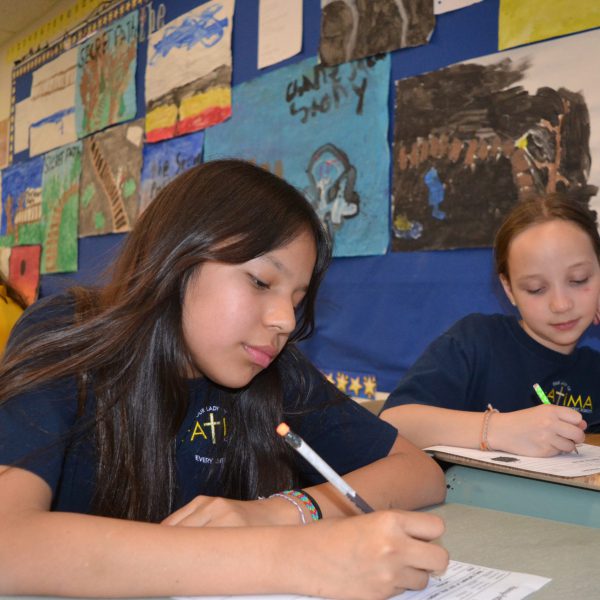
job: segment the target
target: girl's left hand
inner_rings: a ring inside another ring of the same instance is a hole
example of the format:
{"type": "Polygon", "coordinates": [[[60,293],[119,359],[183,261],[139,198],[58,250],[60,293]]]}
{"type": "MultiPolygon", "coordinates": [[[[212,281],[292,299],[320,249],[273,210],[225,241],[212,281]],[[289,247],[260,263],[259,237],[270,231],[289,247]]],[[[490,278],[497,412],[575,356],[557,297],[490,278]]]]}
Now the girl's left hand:
{"type": "Polygon", "coordinates": [[[297,525],[301,523],[300,516],[297,510],[292,504],[277,497],[251,501],[232,500],[220,497],[198,496],[193,500],[164,519],[161,524],[173,526],[218,527],[266,526],[271,525],[297,525]]]}

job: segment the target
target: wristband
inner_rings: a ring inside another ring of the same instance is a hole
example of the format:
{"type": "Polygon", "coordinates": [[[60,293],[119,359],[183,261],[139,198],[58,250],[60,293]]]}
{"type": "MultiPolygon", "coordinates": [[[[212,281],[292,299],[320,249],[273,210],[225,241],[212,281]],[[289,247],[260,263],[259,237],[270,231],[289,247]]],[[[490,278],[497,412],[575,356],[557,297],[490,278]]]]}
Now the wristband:
{"type": "Polygon", "coordinates": [[[492,450],[489,445],[487,437],[488,433],[489,421],[493,413],[498,413],[499,411],[493,408],[491,404],[488,404],[487,408],[484,414],[481,433],[480,449],[484,451],[488,451],[492,450]]]}
{"type": "Polygon", "coordinates": [[[294,498],[302,502],[307,509],[310,515],[312,520],[316,521],[322,518],[322,514],[320,508],[314,499],[310,496],[303,490],[286,490],[280,493],[289,498],[294,498]]]}
{"type": "Polygon", "coordinates": [[[318,520],[322,519],[322,512],[319,505],[314,498],[314,497],[304,490],[300,490],[310,501],[312,503],[316,510],[317,518],[313,520],[318,520]]]}

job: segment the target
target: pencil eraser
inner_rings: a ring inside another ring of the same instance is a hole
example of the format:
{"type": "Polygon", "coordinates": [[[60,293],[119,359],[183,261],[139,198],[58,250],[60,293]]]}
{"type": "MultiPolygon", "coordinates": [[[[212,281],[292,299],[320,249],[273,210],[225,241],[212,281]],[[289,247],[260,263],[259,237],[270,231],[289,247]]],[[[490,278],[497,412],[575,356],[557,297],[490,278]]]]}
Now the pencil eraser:
{"type": "Polygon", "coordinates": [[[285,436],[286,435],[290,432],[290,428],[289,427],[286,423],[283,422],[278,425],[276,429],[277,433],[281,436],[285,436]]]}

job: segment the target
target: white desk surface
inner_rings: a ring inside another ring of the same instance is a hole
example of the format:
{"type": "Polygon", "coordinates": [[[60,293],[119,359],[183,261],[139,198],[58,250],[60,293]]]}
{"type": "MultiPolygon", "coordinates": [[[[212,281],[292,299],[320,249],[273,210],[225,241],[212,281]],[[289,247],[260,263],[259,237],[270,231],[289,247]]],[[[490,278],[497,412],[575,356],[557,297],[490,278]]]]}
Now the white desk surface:
{"type": "MultiPolygon", "coordinates": [[[[430,509],[446,520],[446,531],[441,541],[455,560],[501,569],[528,573],[549,577],[552,581],[529,597],[536,600],[592,599],[600,597],[597,580],[598,562],[600,555],[600,532],[592,528],[458,504],[447,504],[430,509]]],[[[34,598],[21,596],[19,600],[31,600],[34,598]]],[[[4,600],[9,597],[1,596],[0,600],[4,600]]]]}

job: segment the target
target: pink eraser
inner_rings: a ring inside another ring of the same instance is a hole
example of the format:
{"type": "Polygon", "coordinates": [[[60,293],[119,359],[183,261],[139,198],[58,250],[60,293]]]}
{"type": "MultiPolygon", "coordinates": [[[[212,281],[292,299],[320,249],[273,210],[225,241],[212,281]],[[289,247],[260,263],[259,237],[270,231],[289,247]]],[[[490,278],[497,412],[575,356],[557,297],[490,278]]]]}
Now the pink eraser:
{"type": "Polygon", "coordinates": [[[284,436],[290,432],[290,428],[289,427],[286,423],[282,422],[277,426],[276,430],[279,435],[283,437],[284,436]]]}

